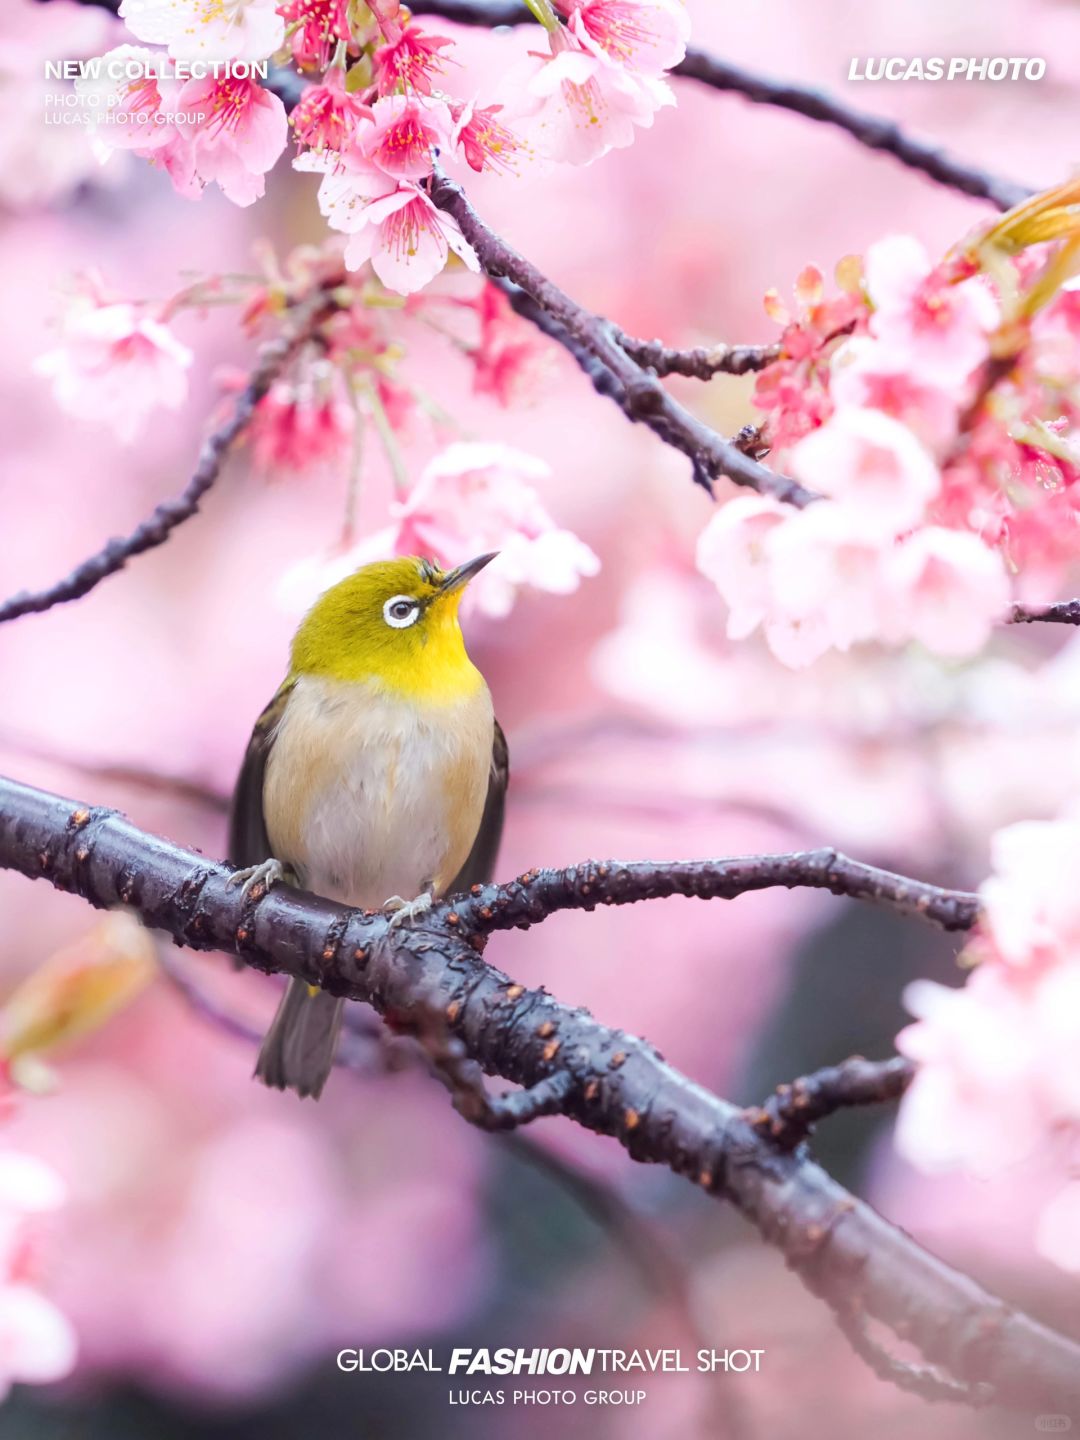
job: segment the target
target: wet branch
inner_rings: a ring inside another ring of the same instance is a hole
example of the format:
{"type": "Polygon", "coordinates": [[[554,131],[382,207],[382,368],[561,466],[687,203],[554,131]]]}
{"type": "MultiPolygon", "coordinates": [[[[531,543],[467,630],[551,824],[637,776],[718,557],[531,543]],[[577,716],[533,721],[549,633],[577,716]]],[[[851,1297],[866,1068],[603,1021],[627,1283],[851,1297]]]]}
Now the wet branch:
{"type": "MultiPolygon", "coordinates": [[[[566,345],[600,392],[614,399],[630,420],[646,424],[663,441],[689,457],[695,478],[708,482],[722,476],[780,501],[803,507],[817,497],[796,481],[770,470],[718,434],[673,399],[657,378],[626,353],[610,323],[581,306],[490,229],[474,210],[461,187],[437,170],[429,189],[434,203],[454,218],[477,254],[484,273],[497,281],[505,279],[525,293],[546,316],[545,331],[566,345]]],[[[530,309],[515,308],[532,318],[530,309]]]]}
{"type": "Polygon", "coordinates": [[[384,918],[282,888],[246,899],[227,883],[227,867],[141,831],[110,810],[93,809],[8,780],[0,780],[0,864],[81,896],[96,907],[126,906],[181,945],[235,954],[255,969],[290,975],[371,1005],[401,1032],[421,1034],[435,1023],[460,1042],[465,1056],[490,1074],[547,1097],[562,1089],[560,1113],[599,1133],[614,1135],[638,1161],[663,1164],[737,1207],[810,1287],[843,1317],[876,1322],[920,1349],[925,1363],[949,1381],[949,1394],[1000,1403],[1033,1412],[1069,1412],[1080,1405],[1080,1346],[1012,1308],[933,1256],[838,1185],[800,1149],[786,1152],[754,1127],[739,1108],[705,1091],[667,1064],[648,1044],[510,979],[482,958],[491,930],[534,923],[556,910],[678,893],[722,897],[770,884],[818,884],[962,927],[975,919],[974,898],[841,860],[831,852],[678,866],[580,866],[564,871],[539,871],[437,906],[422,923],[390,931],[384,918]]]}

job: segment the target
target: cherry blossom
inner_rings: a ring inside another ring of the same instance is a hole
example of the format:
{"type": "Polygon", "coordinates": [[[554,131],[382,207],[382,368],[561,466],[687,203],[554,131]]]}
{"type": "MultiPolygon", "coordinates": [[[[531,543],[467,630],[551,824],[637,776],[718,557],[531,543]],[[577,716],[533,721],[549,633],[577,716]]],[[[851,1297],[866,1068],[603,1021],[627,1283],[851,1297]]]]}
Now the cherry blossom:
{"type": "Polygon", "coordinates": [[[346,467],[350,455],[355,425],[353,408],[330,384],[298,386],[287,382],[275,384],[257,407],[249,438],[253,467],[266,476],[286,474],[303,475],[346,467]]]}
{"type": "Polygon", "coordinates": [[[998,308],[984,281],[978,277],[953,285],[942,267],[934,267],[924,247],[910,236],[892,236],[869,247],[865,263],[866,289],[874,308],[869,332],[906,360],[910,370],[935,383],[953,387],[963,393],[974,369],[989,357],[988,334],[999,322],[998,308]]]}
{"type": "Polygon", "coordinates": [[[178,127],[164,119],[178,92],[176,82],[163,79],[154,73],[155,53],[143,47],[124,45],[105,53],[96,76],[88,74],[75,80],[75,91],[87,105],[87,111],[94,123],[94,140],[107,152],[114,148],[130,148],[142,153],[174,141],[178,127]],[[125,73],[129,65],[142,71],[133,78],[111,78],[111,72],[125,73]]]}
{"type": "Polygon", "coordinates": [[[377,276],[390,289],[405,295],[421,289],[443,269],[452,250],[470,270],[479,270],[479,263],[453,218],[438,210],[427,195],[412,182],[397,182],[353,152],[347,156],[329,158],[311,151],[293,161],[296,169],[323,174],[319,192],[319,207],[332,228],[350,236],[345,249],[345,264],[354,271],[369,261],[377,276]]]}
{"type": "Polygon", "coordinates": [[[901,632],[940,655],[959,658],[977,654],[988,641],[993,630],[1004,618],[1009,598],[1009,584],[1002,557],[972,533],[930,525],[915,532],[894,549],[890,557],[887,580],[895,589],[901,632]]]}
{"type": "MultiPolygon", "coordinates": [[[[982,911],[979,932],[968,952],[973,967],[960,990],[921,980],[908,988],[904,1000],[917,1021],[898,1035],[897,1047],[918,1063],[916,1078],[902,1105],[897,1133],[900,1152],[923,1171],[962,1169],[989,1176],[1040,1150],[1067,1175],[1071,1167],[1067,1141],[1080,1125],[1080,910],[1074,878],[1080,858],[1080,822],[1065,820],[1017,823],[997,832],[992,841],[992,874],[979,889],[982,911]]],[[[1080,1265],[1075,1239],[1068,1226],[1076,1217],[1077,1185],[1067,1183],[1045,1207],[1038,1224],[1037,1245],[1048,1258],[1070,1270],[1080,1265]]]]}
{"type": "Polygon", "coordinates": [[[183,85],[178,98],[178,107],[192,117],[192,123],[180,128],[176,142],[159,152],[177,190],[190,198],[198,198],[206,184],[217,183],[224,194],[238,206],[248,207],[264,194],[266,173],[271,170],[287,144],[288,122],[282,101],[254,80],[230,77],[194,79],[183,85]]]}
{"type": "Polygon", "coordinates": [[[524,393],[546,367],[550,353],[533,328],[516,317],[506,296],[493,283],[484,283],[474,301],[462,302],[475,311],[479,321],[479,342],[467,350],[474,367],[474,393],[490,395],[504,406],[510,405],[524,393]]]}
{"type": "Polygon", "coordinates": [[[7,1396],[13,1383],[47,1383],[63,1378],[74,1368],[78,1341],[69,1320],[32,1283],[37,1249],[36,1238],[40,1217],[62,1206],[66,1193],[58,1175],[35,1157],[0,1147],[0,1400],[7,1396]]]}
{"type": "Polygon", "coordinates": [[[940,487],[939,472],[931,456],[904,425],[875,410],[847,408],[837,411],[830,420],[801,440],[790,457],[791,470],[812,489],[842,501],[847,512],[869,530],[891,537],[921,520],[940,487]]]}
{"type": "Polygon", "coordinates": [[[177,410],[187,397],[187,372],[193,354],[175,338],[169,329],[144,308],[128,303],[101,303],[87,295],[80,295],[62,318],[60,347],[36,359],[34,371],[52,381],[54,398],[65,412],[80,419],[93,420],[109,424],[123,441],[130,443],[138,437],[150,413],[159,406],[177,410]]]}
{"type": "Polygon", "coordinates": [[[601,563],[591,549],[572,532],[558,527],[535,489],[550,477],[550,469],[539,459],[505,445],[456,441],[431,461],[406,497],[391,506],[391,525],[365,538],[356,547],[297,565],[280,583],[279,598],[292,609],[310,602],[315,593],[368,561],[396,554],[423,554],[449,569],[485,551],[497,550],[500,554],[470,585],[465,603],[491,618],[503,618],[513,607],[520,588],[527,587],[556,594],[572,594],[583,579],[598,574],[601,563]]]}
{"type": "Polygon", "coordinates": [[[660,76],[683,60],[690,31],[689,15],[681,0],[567,0],[570,28],[585,48],[633,71],[660,76]]]}
{"type": "Polygon", "coordinates": [[[373,111],[354,95],[346,92],[345,71],[336,66],[329,70],[321,84],[309,86],[289,118],[298,142],[312,149],[339,152],[346,149],[356,141],[361,125],[373,119],[373,111]]]}
{"type": "Polygon", "coordinates": [[[348,43],[351,35],[348,17],[348,0],[288,0],[278,6],[278,12],[287,23],[291,34],[288,41],[294,61],[301,70],[326,70],[339,43],[348,43]]]}
{"type": "Polygon", "coordinates": [[[285,23],[276,8],[276,0],[122,0],[118,12],[136,38],[152,44],[166,45],[173,60],[242,61],[264,60],[280,48],[284,41],[285,23]]]}
{"type": "Polygon", "coordinates": [[[451,142],[454,124],[448,106],[440,101],[420,101],[414,96],[396,95],[377,100],[372,108],[373,124],[359,138],[359,155],[386,174],[398,180],[418,181],[432,173],[432,151],[451,142]]]}
{"type": "Polygon", "coordinates": [[[431,34],[411,20],[386,44],[376,49],[373,58],[380,95],[389,95],[400,89],[426,95],[431,95],[433,78],[445,72],[447,60],[442,53],[454,43],[445,37],[431,34]]]}
{"type": "Polygon", "coordinates": [[[656,111],[675,102],[669,86],[655,75],[616,64],[582,43],[575,31],[562,26],[547,32],[549,54],[533,52],[506,79],[507,115],[513,125],[537,151],[552,160],[584,165],[592,162],[613,148],[623,148],[633,143],[636,127],[650,128],[656,111]]]}
{"type": "Polygon", "coordinates": [[[788,514],[780,504],[766,497],[739,496],[720,507],[700,535],[697,545],[697,564],[702,573],[711,579],[729,608],[727,632],[731,639],[742,639],[755,630],[770,613],[772,605],[771,559],[764,548],[769,533],[785,523],[788,514]]]}
{"type": "Polygon", "coordinates": [[[473,105],[457,105],[454,109],[454,130],[453,143],[461,152],[470,168],[479,173],[485,170],[514,173],[516,156],[530,153],[530,148],[497,118],[505,107],[497,104],[482,109],[473,105]]]}

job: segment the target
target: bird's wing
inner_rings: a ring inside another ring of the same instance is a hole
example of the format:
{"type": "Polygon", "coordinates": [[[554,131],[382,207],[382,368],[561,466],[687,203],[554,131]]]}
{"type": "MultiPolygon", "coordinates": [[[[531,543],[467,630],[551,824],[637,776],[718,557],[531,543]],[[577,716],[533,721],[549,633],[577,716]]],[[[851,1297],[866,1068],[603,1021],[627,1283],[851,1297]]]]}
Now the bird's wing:
{"type": "Polygon", "coordinates": [[[228,853],[229,862],[240,867],[258,864],[272,856],[263,810],[263,788],[267,763],[271,752],[276,731],[292,688],[287,682],[277,693],[256,721],[235,786],[230,807],[228,853]]]}
{"type": "Polygon", "coordinates": [[[484,883],[492,880],[502,834],[505,810],[505,801],[509,777],[509,759],[506,738],[497,720],[494,725],[494,742],[488,790],[480,825],[471,851],[460,871],[446,893],[451,895],[467,891],[473,884],[484,883]]]}

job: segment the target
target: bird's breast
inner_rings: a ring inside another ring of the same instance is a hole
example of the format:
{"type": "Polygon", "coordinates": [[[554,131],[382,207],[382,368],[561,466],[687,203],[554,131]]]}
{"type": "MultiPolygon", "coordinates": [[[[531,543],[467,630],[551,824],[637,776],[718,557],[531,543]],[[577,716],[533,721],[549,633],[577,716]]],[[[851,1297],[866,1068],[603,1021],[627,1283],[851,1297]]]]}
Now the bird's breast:
{"type": "Polygon", "coordinates": [[[452,705],[428,705],[383,694],[364,684],[302,676],[288,699],[268,760],[263,799],[265,821],[274,855],[295,868],[306,886],[329,898],[376,909],[395,893],[409,900],[431,884],[439,894],[449,885],[469,854],[482,817],[491,764],[494,719],[488,687],[452,705]]]}

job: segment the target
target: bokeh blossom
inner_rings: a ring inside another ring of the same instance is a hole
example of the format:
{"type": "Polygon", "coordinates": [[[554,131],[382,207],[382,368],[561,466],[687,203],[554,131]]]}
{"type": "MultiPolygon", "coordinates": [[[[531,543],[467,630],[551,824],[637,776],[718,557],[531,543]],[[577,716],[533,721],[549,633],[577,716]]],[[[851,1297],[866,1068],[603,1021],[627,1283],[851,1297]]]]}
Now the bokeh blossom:
{"type": "Polygon", "coordinates": [[[133,35],[147,43],[167,45],[169,55],[175,60],[246,61],[263,60],[280,48],[284,39],[285,25],[274,0],[174,0],[122,0],[118,11],[133,35]]]}
{"type": "Polygon", "coordinates": [[[497,558],[471,583],[464,603],[491,618],[508,615],[521,588],[528,587],[556,594],[574,593],[583,579],[597,574],[601,564],[591,548],[569,530],[559,528],[544,505],[536,488],[550,478],[550,468],[537,458],[504,445],[456,441],[432,461],[406,496],[391,506],[392,524],[361,541],[357,546],[326,559],[303,562],[284,577],[278,594],[289,607],[307,604],[320,591],[368,561],[393,555],[424,555],[449,569],[489,550],[499,551],[497,558]]]}
{"type": "Polygon", "coordinates": [[[67,1317],[37,1287],[34,1276],[39,1262],[41,1217],[62,1207],[65,1197],[64,1185],[54,1170],[35,1158],[0,1145],[0,1401],[7,1397],[13,1383],[46,1383],[64,1378],[74,1367],[77,1351],[76,1335],[67,1317]]]}
{"type": "MultiPolygon", "coordinates": [[[[1080,1121],[1080,913],[1075,876],[1080,859],[1080,822],[1069,820],[1018,823],[999,832],[993,841],[993,872],[979,890],[983,908],[979,933],[971,947],[972,971],[960,990],[921,980],[909,987],[905,999],[917,1022],[899,1034],[897,1045],[918,1064],[917,1075],[901,1109],[896,1141],[903,1155],[928,1172],[958,1168],[989,1176],[1041,1150],[1056,1158],[1061,1179],[1070,1178],[1080,1121]]],[[[1080,1269],[1080,1252],[1067,1222],[1076,1213],[1076,1185],[1064,1184],[1041,1217],[1038,1244],[1045,1256],[1068,1269],[1080,1269]]]]}
{"type": "Polygon", "coordinates": [[[61,320],[61,346],[38,357],[34,365],[36,373],[50,379],[57,404],[72,417],[108,424],[122,440],[130,444],[140,434],[149,415],[158,408],[178,409],[187,397],[187,373],[193,355],[150,310],[130,303],[102,303],[85,293],[71,300],[61,320]]]}

